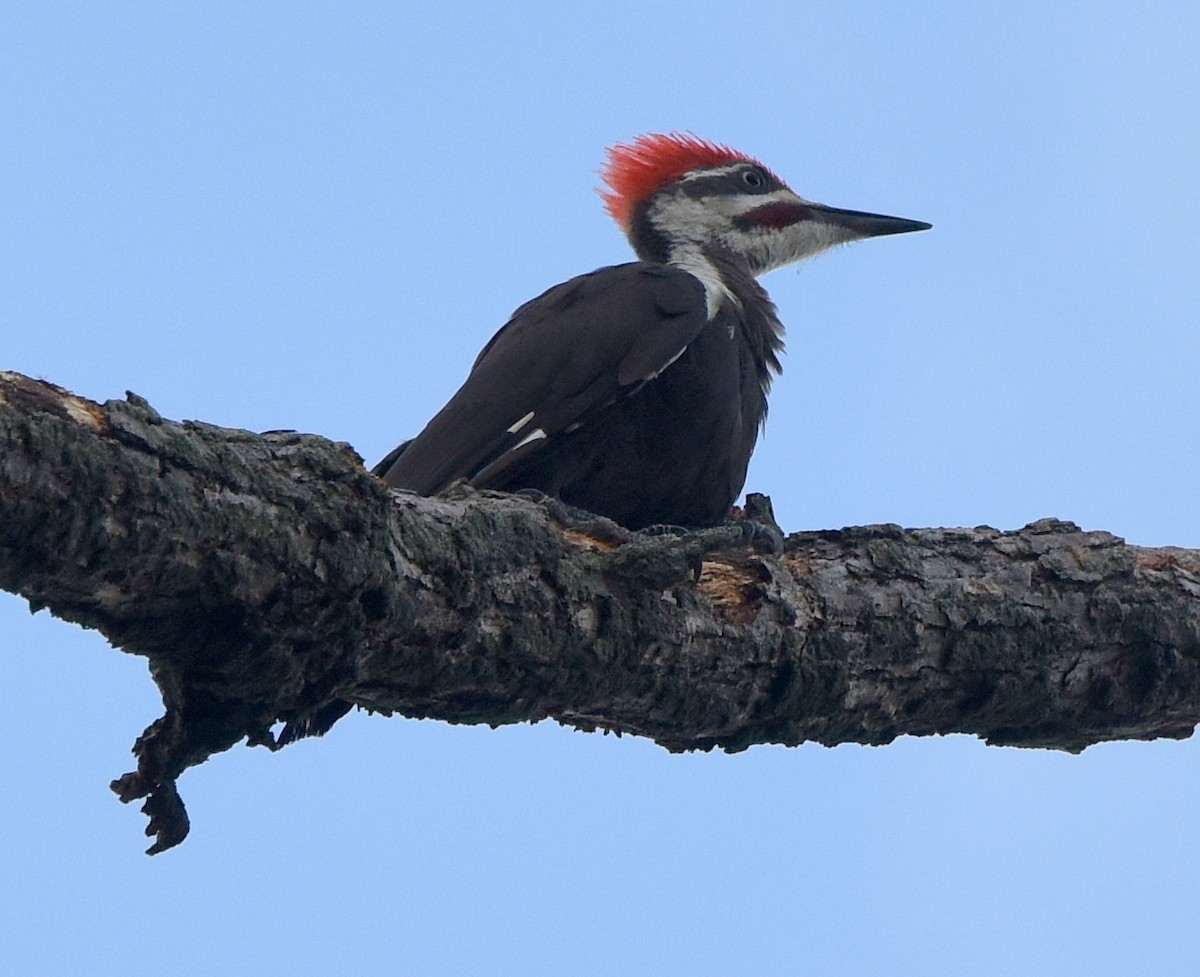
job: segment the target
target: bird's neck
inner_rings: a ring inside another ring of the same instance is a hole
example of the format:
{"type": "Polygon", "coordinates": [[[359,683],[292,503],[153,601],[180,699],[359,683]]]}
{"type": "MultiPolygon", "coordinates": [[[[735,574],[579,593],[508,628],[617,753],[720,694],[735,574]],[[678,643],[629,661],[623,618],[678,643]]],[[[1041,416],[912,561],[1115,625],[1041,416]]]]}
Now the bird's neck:
{"type": "Polygon", "coordinates": [[[709,251],[693,247],[677,247],[665,262],[696,277],[704,286],[710,322],[722,314],[729,321],[732,339],[738,332],[750,347],[759,369],[759,379],[764,391],[769,388],[771,375],[782,372],[779,357],[784,347],[784,328],[778,317],[774,303],[749,269],[747,263],[738,257],[719,250],[709,251]]]}
{"type": "Polygon", "coordinates": [[[764,373],[762,379],[764,391],[769,383],[769,375],[780,371],[778,356],[783,347],[783,326],[778,320],[774,304],[756,279],[747,258],[707,241],[672,233],[671,225],[654,220],[648,202],[636,210],[627,229],[630,242],[640,260],[667,264],[690,274],[700,281],[705,290],[708,317],[710,322],[724,311],[730,312],[752,348],[764,373]]]}
{"type": "Polygon", "coordinates": [[[731,303],[736,306],[742,304],[739,296],[732,290],[719,264],[709,253],[697,246],[688,244],[680,244],[673,247],[668,253],[665,263],[688,273],[698,279],[705,288],[708,318],[711,321],[717,314],[724,303],[731,303]]]}

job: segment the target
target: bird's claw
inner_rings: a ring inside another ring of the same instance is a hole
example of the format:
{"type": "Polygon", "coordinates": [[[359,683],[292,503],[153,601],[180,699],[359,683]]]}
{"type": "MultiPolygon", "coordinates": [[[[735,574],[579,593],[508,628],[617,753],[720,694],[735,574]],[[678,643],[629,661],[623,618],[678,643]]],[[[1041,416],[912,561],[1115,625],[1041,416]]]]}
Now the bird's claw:
{"type": "Polygon", "coordinates": [[[769,524],[743,519],[736,524],[741,527],[744,539],[756,553],[764,555],[779,555],[783,553],[784,547],[784,537],[782,532],[776,527],[769,524]]]}
{"type": "Polygon", "coordinates": [[[639,535],[647,537],[664,536],[685,536],[695,531],[687,527],[671,524],[654,524],[637,531],[639,535]]]}
{"type": "Polygon", "coordinates": [[[545,509],[552,519],[561,526],[581,533],[603,542],[618,546],[629,542],[635,535],[610,518],[565,503],[556,497],[536,489],[520,489],[513,494],[530,500],[545,509]]]}

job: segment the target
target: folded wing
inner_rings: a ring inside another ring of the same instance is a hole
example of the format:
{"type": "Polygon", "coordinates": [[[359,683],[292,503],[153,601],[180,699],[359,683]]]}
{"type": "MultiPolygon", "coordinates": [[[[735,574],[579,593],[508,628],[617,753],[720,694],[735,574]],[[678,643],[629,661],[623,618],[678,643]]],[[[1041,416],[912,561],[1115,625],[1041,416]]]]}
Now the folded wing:
{"type": "Polygon", "coordinates": [[[708,322],[705,295],[701,281],[686,272],[660,264],[638,262],[603,268],[560,284],[520,307],[480,353],[465,383],[417,437],[389,454],[374,471],[393,486],[432,495],[462,477],[483,485],[499,483],[510,466],[524,463],[557,439],[594,419],[619,400],[632,395],[678,358],[708,322]]]}

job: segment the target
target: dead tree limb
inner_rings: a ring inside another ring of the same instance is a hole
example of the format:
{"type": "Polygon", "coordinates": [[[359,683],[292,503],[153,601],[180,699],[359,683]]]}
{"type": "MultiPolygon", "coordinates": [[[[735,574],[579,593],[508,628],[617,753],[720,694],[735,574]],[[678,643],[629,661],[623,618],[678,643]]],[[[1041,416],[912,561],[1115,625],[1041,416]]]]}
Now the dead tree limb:
{"type": "Polygon", "coordinates": [[[240,741],[276,747],[279,721],[293,734],[324,729],[351,704],[383,713],[494,725],[544,719],[647,736],[671,750],[744,748],[755,743],[885,743],[902,734],[971,733],[996,743],[1077,751],[1101,740],[1189,736],[1200,717],[1200,551],[1131,547],[1115,536],[1048,519],[1009,533],[992,529],[904,530],[892,525],[792,534],[781,556],[753,554],[727,529],[613,545],[559,526],[542,506],[519,497],[461,491],[434,500],[389,492],[346,445],[292,432],[253,433],[165,420],[137,396],[98,405],[15,373],[0,374],[0,586],[65,619],[99,631],[117,648],[147,657],[166,709],[136,743],[137,770],[113,783],[122,800],[144,799],[157,852],[180,842],[188,828],[174,782],[185,769],[240,741]]]}

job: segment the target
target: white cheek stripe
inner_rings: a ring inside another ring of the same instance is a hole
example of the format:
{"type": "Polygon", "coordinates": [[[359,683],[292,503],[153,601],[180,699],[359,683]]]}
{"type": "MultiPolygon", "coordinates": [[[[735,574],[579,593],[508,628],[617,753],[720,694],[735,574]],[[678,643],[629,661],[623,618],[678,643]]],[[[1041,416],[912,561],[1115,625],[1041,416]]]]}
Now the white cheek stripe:
{"type": "Polygon", "coordinates": [[[514,451],[519,449],[527,444],[537,440],[546,438],[547,435],[543,429],[539,428],[533,431],[511,449],[509,451],[514,451]]]}
{"type": "Polygon", "coordinates": [[[506,431],[511,434],[515,434],[529,422],[534,416],[535,411],[530,411],[511,426],[506,431]]]}

